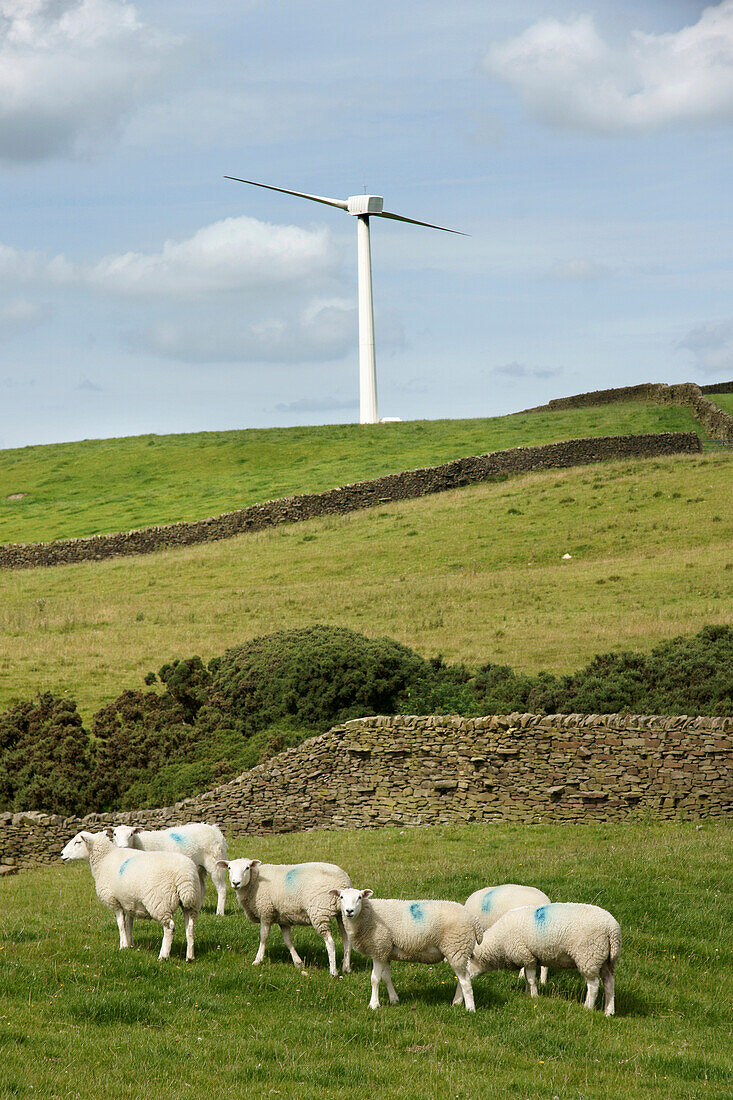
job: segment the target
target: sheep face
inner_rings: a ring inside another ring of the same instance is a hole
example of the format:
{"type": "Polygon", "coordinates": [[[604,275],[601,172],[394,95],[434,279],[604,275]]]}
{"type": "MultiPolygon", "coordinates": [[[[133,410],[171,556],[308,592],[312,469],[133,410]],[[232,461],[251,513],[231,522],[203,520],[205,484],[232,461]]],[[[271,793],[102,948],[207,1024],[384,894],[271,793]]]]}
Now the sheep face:
{"type": "Polygon", "coordinates": [[[358,890],[351,888],[340,890],[331,890],[330,892],[333,896],[338,898],[341,911],[343,916],[353,920],[358,916],[362,908],[362,901],[373,896],[373,891],[369,889],[363,890],[358,890]]]}
{"type": "Polygon", "coordinates": [[[228,869],[231,886],[235,890],[241,889],[247,886],[250,882],[252,870],[261,864],[261,860],[257,859],[240,858],[227,862],[219,861],[229,868],[228,869]]]}
{"type": "Polygon", "coordinates": [[[126,825],[118,825],[111,830],[107,830],[107,833],[118,848],[131,848],[135,846],[135,836],[141,831],[140,827],[134,827],[126,825]]]}
{"type": "Polygon", "coordinates": [[[86,832],[80,832],[68,842],[60,854],[60,857],[64,863],[76,860],[88,860],[90,855],[90,841],[93,834],[86,832]]]}

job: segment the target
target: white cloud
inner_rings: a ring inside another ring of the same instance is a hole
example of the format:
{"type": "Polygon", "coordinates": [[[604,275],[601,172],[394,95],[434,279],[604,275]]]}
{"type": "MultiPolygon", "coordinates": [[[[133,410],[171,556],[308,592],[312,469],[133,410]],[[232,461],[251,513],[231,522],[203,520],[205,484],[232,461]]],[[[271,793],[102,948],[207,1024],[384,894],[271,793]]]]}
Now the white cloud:
{"type": "Polygon", "coordinates": [[[0,307],[0,339],[6,339],[36,326],[41,319],[42,311],[38,304],[22,298],[17,298],[4,303],[0,307]]]}
{"type": "Polygon", "coordinates": [[[240,320],[228,318],[198,317],[194,320],[173,319],[155,323],[141,338],[147,349],[162,357],[191,362],[245,362],[282,363],[324,361],[342,358],[353,344],[356,336],[356,313],[354,304],[348,300],[313,301],[295,316],[285,315],[244,323],[240,320]]]}
{"type": "Polygon", "coordinates": [[[517,37],[492,48],[485,60],[486,70],[515,87],[532,113],[549,124],[599,133],[638,132],[674,123],[726,123],[733,120],[733,0],[723,0],[721,4],[704,9],[697,23],[675,32],[656,35],[635,31],[624,45],[608,45],[597,32],[591,15],[582,15],[567,23],[548,18],[533,25],[517,37]]]}
{"type": "Polygon", "coordinates": [[[506,376],[517,379],[522,378],[532,378],[543,379],[556,377],[561,373],[558,369],[553,369],[537,367],[530,367],[524,364],[517,362],[512,362],[494,369],[492,373],[506,376]]]}
{"type": "Polygon", "coordinates": [[[695,368],[703,374],[713,374],[725,372],[729,375],[733,370],[733,321],[716,324],[706,324],[691,330],[678,344],[678,348],[690,351],[693,355],[695,368]]]}
{"type": "Polygon", "coordinates": [[[170,35],[140,21],[134,6],[121,0],[0,0],[0,159],[9,162],[32,162],[48,158],[86,155],[117,133],[134,110],[155,91],[155,87],[181,42],[170,35]]]}
{"type": "Polygon", "coordinates": [[[564,261],[559,261],[553,264],[549,270],[550,275],[554,278],[562,280],[585,282],[592,282],[604,277],[609,273],[609,269],[605,266],[587,258],[578,257],[564,261]]]}
{"type": "Polygon", "coordinates": [[[327,230],[322,228],[304,229],[294,226],[268,224],[248,217],[227,219],[202,228],[185,240],[165,242],[160,251],[148,253],[129,252],[110,256],[92,264],[77,264],[62,255],[50,258],[36,251],[24,252],[0,245],[0,280],[72,287],[86,287],[122,298],[185,300],[230,291],[241,291],[308,284],[304,294],[336,274],[340,266],[340,254],[327,230]]]}

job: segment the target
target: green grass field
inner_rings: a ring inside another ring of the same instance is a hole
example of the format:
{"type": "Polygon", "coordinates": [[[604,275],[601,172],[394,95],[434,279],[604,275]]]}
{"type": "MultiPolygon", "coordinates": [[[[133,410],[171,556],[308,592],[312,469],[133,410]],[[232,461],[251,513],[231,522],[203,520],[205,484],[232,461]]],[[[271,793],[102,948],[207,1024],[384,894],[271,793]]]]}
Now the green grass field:
{"type": "Polygon", "coordinates": [[[687,409],[630,403],[605,407],[472,420],[417,421],[375,426],[343,425],[135,437],[22,448],[0,452],[0,543],[41,541],[124,530],[160,523],[199,519],[281,496],[318,491],[363,479],[519,445],[535,445],[578,437],[666,431],[703,431],[687,409]]]}
{"type": "Polygon", "coordinates": [[[199,653],[205,660],[254,635],[319,622],[348,626],[371,636],[389,635],[424,654],[477,665],[488,660],[527,670],[573,671],[597,653],[616,648],[646,649],[675,635],[696,633],[704,624],[733,622],[733,514],[729,505],[733,457],[724,452],[544,472],[337,517],[311,521],[217,543],[146,556],[48,569],[0,573],[0,704],[44,690],[71,693],[87,716],[126,687],[140,688],[144,674],[173,658],[199,653]]]}
{"type": "Polygon", "coordinates": [[[455,981],[448,966],[392,965],[400,1004],[369,1011],[369,962],[357,955],[355,973],[332,981],[322,941],[309,929],[295,929],[294,936],[308,967],[306,976],[294,969],[274,928],[263,968],[252,969],[258,934],[229,894],[226,917],[215,917],[213,889],[196,925],[197,959],[184,964],[182,920],[178,922],[171,961],[159,964],[160,928],[151,922],[136,922],[136,949],[120,953],[115,918],[97,901],[86,865],[40,868],[0,882],[0,1096],[95,1100],[255,1097],[312,1098],[392,1097],[620,1100],[728,1098],[733,1094],[733,1042],[731,1036],[732,898],[731,830],[723,824],[505,825],[321,832],[236,841],[232,853],[286,862],[317,858],[341,863],[359,887],[371,886],[381,896],[448,897],[462,901],[477,887],[507,881],[534,883],[558,900],[585,900],[609,908],[621,923],[624,942],[616,979],[616,1017],[582,1008],[584,984],[576,972],[554,972],[539,999],[532,1003],[517,976],[504,971],[475,979],[476,1014],[450,1006],[455,981]]]}
{"type": "Polygon", "coordinates": [[[712,401],[725,411],[733,415],[733,393],[721,393],[719,394],[710,394],[709,396],[712,401]]]}

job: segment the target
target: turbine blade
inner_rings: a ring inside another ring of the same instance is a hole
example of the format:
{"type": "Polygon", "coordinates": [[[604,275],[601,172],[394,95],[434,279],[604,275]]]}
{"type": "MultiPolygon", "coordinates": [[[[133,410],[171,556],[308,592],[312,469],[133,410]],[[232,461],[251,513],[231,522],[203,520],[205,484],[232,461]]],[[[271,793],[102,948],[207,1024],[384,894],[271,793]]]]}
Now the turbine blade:
{"type": "Polygon", "coordinates": [[[455,230],[444,227],[395,214],[389,212],[383,211],[379,213],[371,214],[372,217],[382,217],[394,220],[436,229],[455,234],[469,236],[468,234],[455,230]]]}
{"type": "Polygon", "coordinates": [[[296,196],[327,205],[345,210],[349,209],[346,200],[339,200],[305,193],[247,180],[241,179],[237,177],[225,176],[224,178],[275,191],[296,196]]]}

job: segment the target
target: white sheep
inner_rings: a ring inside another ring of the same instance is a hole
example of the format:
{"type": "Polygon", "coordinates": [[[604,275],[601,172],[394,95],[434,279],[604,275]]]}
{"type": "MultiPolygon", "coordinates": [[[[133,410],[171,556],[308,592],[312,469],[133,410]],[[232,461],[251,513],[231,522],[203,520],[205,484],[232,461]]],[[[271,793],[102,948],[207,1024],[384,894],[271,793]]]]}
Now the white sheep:
{"type": "Polygon", "coordinates": [[[227,860],[228,853],[225,839],[218,826],[197,822],[160,830],[143,830],[140,826],[119,825],[108,832],[119,847],[150,851],[166,851],[182,853],[190,858],[201,870],[201,879],[204,886],[206,872],[210,874],[217,893],[217,915],[223,915],[225,911],[227,880],[226,871],[218,866],[219,862],[227,860]]]}
{"type": "Polygon", "coordinates": [[[348,887],[352,884],[347,873],[337,865],[319,862],[284,865],[262,863],[259,859],[240,858],[219,865],[228,869],[231,884],[248,919],[260,923],[260,944],[252,965],[259,965],[263,960],[271,925],[275,923],[280,926],[285,944],[295,965],[302,968],[304,963],[294,946],[290,929],[294,925],[310,925],[323,937],[328,955],[330,975],[338,977],[334,939],[331,930],[331,922],[335,918],[341,932],[344,951],[342,970],[349,973],[351,945],[332,891],[348,887]]]}
{"type": "Polygon", "coordinates": [[[384,979],[391,1005],[399,1000],[391,979],[390,961],[394,959],[431,964],[446,960],[456,974],[467,1011],[475,1011],[469,968],[469,962],[476,945],[481,942],[483,931],[479,922],[463,906],[451,901],[437,900],[408,901],[404,900],[373,898],[373,891],[348,888],[336,891],[345,927],[355,948],[372,959],[370,1009],[379,1008],[379,982],[384,979]]]}
{"type": "MultiPolygon", "coordinates": [[[[471,894],[465,903],[465,907],[476,916],[485,930],[492,926],[508,909],[530,905],[538,906],[550,903],[550,898],[537,888],[516,884],[504,884],[496,887],[484,887],[471,894]]],[[[546,984],[548,971],[547,966],[541,966],[540,984],[546,984]]],[[[524,976],[522,970],[519,977],[524,976]]]]}
{"type": "Polygon", "coordinates": [[[61,853],[62,861],[88,860],[99,899],[115,913],[120,935],[120,949],[133,947],[132,930],[134,917],[157,920],[163,926],[163,938],[159,959],[169,958],[174,931],[173,913],[181,906],[184,916],[187,948],[186,961],[194,959],[193,923],[202,905],[204,894],[198,868],[186,855],[170,852],[132,852],[116,847],[106,833],[94,833],[83,831],[68,842],[61,853]]]}
{"type": "MultiPolygon", "coordinates": [[[[587,982],[586,1009],[594,1008],[599,986],[599,976],[603,982],[605,998],[604,1011],[606,1016],[614,1015],[614,970],[620,957],[621,931],[618,922],[608,911],[595,905],[576,903],[551,903],[537,907],[531,906],[511,909],[485,932],[481,945],[474,953],[470,966],[472,976],[493,969],[524,967],[531,996],[537,997],[536,968],[538,963],[552,967],[578,969],[587,982]]],[[[456,991],[456,998],[460,1001],[460,986],[456,991]]]]}

